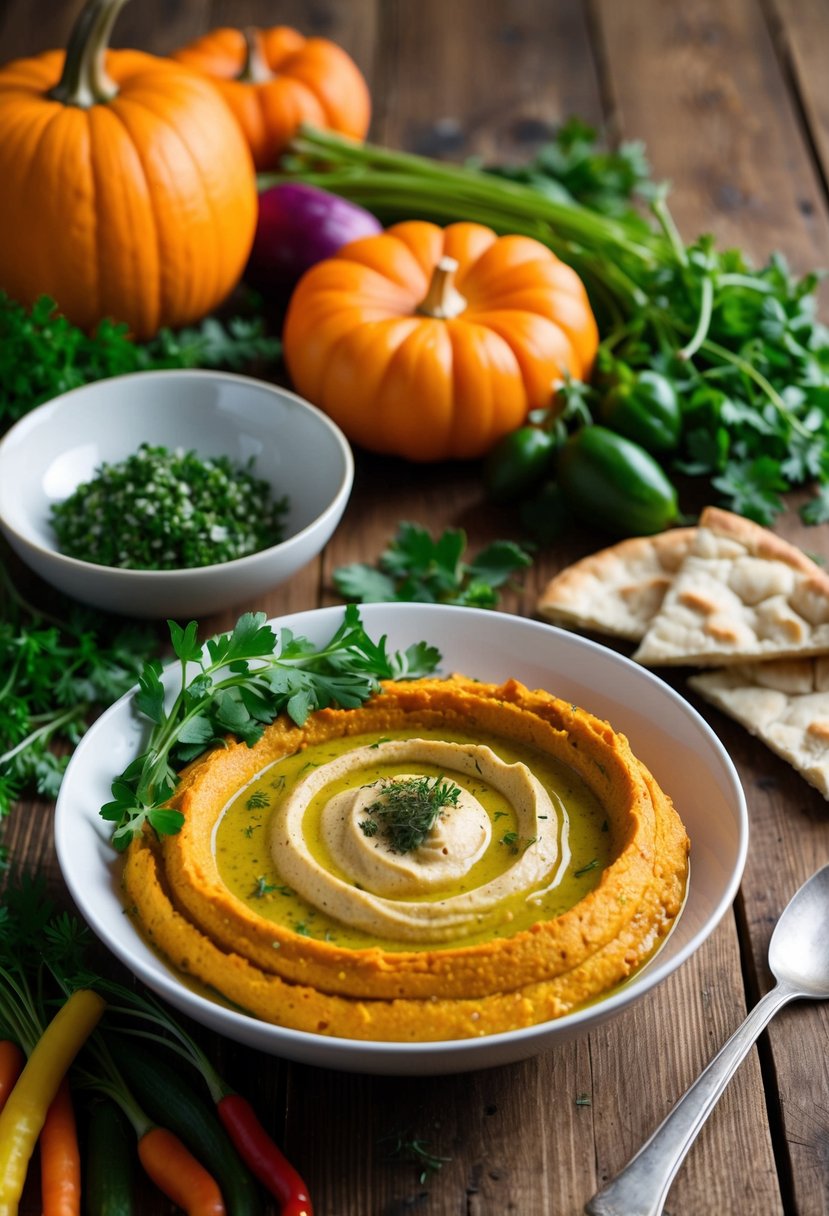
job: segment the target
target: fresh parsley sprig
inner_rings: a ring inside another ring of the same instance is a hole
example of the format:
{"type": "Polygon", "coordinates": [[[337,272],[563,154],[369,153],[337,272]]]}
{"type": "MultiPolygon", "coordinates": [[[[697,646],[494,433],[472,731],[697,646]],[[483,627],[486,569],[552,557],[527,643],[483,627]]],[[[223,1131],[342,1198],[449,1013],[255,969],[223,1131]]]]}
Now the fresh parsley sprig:
{"type": "Polygon", "coordinates": [[[55,301],[45,296],[38,299],[29,309],[0,291],[0,432],[36,405],[86,383],[121,374],[153,369],[198,367],[244,369],[257,362],[274,363],[281,349],[278,339],[266,334],[262,316],[237,316],[224,323],[210,316],[196,326],[175,332],[164,328],[149,342],[132,341],[125,324],[104,319],[93,334],[87,334],[62,316],[55,301]]]}
{"type": "Polygon", "coordinates": [[[16,589],[0,559],[0,818],[9,813],[14,803],[30,789],[50,798],[56,796],[68,758],[67,744],[74,746],[84,733],[95,710],[106,706],[133,687],[147,656],[156,651],[158,643],[150,629],[132,624],[110,624],[100,615],[72,604],[61,619],[30,604],[16,589]],[[63,744],[63,755],[52,749],[55,743],[63,744]]]}
{"type": "Polygon", "coordinates": [[[467,538],[461,529],[447,529],[435,540],[426,529],[414,523],[403,522],[387,548],[381,553],[375,566],[359,563],[339,567],[333,574],[333,582],[340,593],[348,599],[363,602],[424,602],[490,608],[497,604],[499,590],[512,576],[533,563],[529,553],[515,542],[504,540],[495,541],[483,549],[469,562],[464,560],[467,538]]]}
{"type": "Polygon", "coordinates": [[[343,620],[328,642],[321,647],[285,628],[275,630],[265,622],[265,613],[247,613],[240,617],[233,630],[201,644],[195,620],[184,626],[168,621],[173,649],[180,666],[179,688],[170,707],[160,662],[148,662],[142,671],[134,702],[136,711],[152,724],[147,747],[112,784],[112,800],[102,807],[100,816],[114,824],[112,843],[120,852],[147,823],[159,835],[176,833],[184,820],[180,812],[167,806],[178,782],[177,769],[231,735],[253,747],[267,726],[283,711],[299,726],[311,712],[335,704],[343,708],[355,708],[378,690],[381,679],[417,678],[435,671],[440,652],[422,641],[401,652],[388,653],[385,636],[374,642],[365,629],[356,606],[346,607],[343,620]]]}

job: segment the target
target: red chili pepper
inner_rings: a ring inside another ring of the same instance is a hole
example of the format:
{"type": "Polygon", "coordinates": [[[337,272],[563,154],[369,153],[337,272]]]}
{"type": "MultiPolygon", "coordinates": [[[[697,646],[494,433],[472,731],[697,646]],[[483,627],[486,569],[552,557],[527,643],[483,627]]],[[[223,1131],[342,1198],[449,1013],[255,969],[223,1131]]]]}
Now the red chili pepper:
{"type": "Polygon", "coordinates": [[[306,1184],[263,1127],[250,1103],[240,1095],[229,1092],[219,1100],[216,1107],[222,1122],[237,1151],[253,1174],[280,1203],[281,1216],[313,1216],[313,1209],[306,1184]]]}

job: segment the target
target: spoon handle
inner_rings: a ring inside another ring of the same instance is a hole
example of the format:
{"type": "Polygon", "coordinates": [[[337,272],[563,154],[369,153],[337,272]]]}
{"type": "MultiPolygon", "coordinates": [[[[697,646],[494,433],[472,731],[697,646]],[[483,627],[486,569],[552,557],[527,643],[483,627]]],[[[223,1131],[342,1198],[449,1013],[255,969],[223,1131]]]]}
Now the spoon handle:
{"type": "Polygon", "coordinates": [[[789,984],[779,982],[757,1004],[671,1111],[647,1142],[615,1178],[586,1204],[585,1211],[590,1216],[659,1216],[672,1181],[698,1133],[736,1070],[767,1023],[783,1005],[801,994],[789,984]]]}

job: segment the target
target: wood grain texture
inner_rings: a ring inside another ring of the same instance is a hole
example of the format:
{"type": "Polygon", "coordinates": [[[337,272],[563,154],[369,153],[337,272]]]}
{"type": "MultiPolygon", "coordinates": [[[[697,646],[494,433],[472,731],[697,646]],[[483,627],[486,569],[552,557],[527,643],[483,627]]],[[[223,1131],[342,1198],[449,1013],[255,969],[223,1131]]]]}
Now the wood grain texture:
{"type": "Polygon", "coordinates": [[[824,263],[829,245],[829,226],[820,183],[798,115],[797,101],[791,96],[760,4],[753,0],[695,0],[694,4],[670,5],[651,0],[634,3],[594,0],[598,32],[604,48],[608,75],[608,91],[619,130],[645,140],[656,177],[672,183],[671,207],[687,240],[706,230],[714,233],[723,247],[740,246],[760,264],[775,249],[782,248],[795,267],[804,272],[824,263]]]}
{"type": "MultiPolygon", "coordinates": [[[[656,176],[673,182],[672,207],[687,239],[704,230],[714,231],[722,245],[739,244],[761,263],[773,249],[782,248],[795,266],[804,271],[827,261],[829,238],[822,181],[809,152],[815,136],[802,127],[800,101],[792,93],[779,30],[768,26],[763,8],[749,0],[729,0],[678,7],[655,3],[619,4],[598,0],[595,9],[619,131],[645,139],[656,176]]],[[[708,716],[743,775],[751,819],[751,841],[742,894],[753,980],[750,1002],[771,985],[765,954],[774,921],[797,886],[829,857],[825,801],[790,769],[732,723],[709,711],[708,716]]],[[[790,1110],[773,1101],[771,1133],[767,1132],[758,1101],[761,1082],[755,1063],[750,1111],[756,1135],[751,1137],[744,1108],[723,1106],[733,1117],[723,1143],[741,1138],[752,1152],[730,1154],[730,1167],[737,1184],[755,1190],[756,1211],[775,1211],[777,1184],[772,1151],[782,1165],[784,1201],[798,1211],[825,1212],[829,1201],[829,1169],[825,1160],[827,1128],[798,1116],[804,1108],[825,1107],[825,1078],[806,1061],[823,1057],[825,1048],[824,1010],[812,1009],[798,1020],[786,1014],[769,1029],[770,1067],[802,1084],[803,1104],[790,1110]]],[[[829,556],[826,529],[805,529],[791,513],[778,526],[782,533],[811,552],[829,556]]],[[[816,32],[816,6],[796,19],[794,3],[785,8],[786,47],[816,32]]],[[[748,1210],[735,1194],[722,1210],[748,1210]]],[[[804,66],[800,89],[805,97],[820,96],[810,90],[804,66]]],[[[721,974],[726,986],[735,973],[727,968],[721,974]]]]}
{"type": "MultiPolygon", "coordinates": [[[[374,99],[372,139],[445,158],[523,159],[574,112],[620,137],[645,139],[656,175],[673,180],[673,207],[686,238],[708,229],[761,260],[779,246],[801,270],[829,262],[829,214],[824,189],[829,153],[829,90],[824,65],[828,19],[822,0],[699,0],[680,6],[652,0],[288,0],[276,8],[265,0],[141,0],[124,8],[113,42],[164,53],[218,24],[287,24],[338,40],[368,76],[374,99]]],[[[790,769],[718,712],[700,705],[743,776],[753,821],[749,860],[739,904],[692,960],[643,1002],[590,1034],[521,1064],[454,1077],[361,1077],[286,1063],[190,1027],[222,1071],[246,1094],[311,1186],[318,1216],[569,1216],[632,1155],[770,982],[764,955],[773,924],[795,886],[829,857],[825,802],[790,769]],[[394,1153],[396,1142],[415,1139],[444,1162],[421,1180],[422,1164],[394,1153]]],[[[785,1012],[740,1071],[675,1181],[666,1210],[678,1216],[749,1212],[764,1216],[811,1216],[829,1211],[829,1078],[826,1065],[827,1009],[804,1006],[785,1012]]],[[[331,577],[338,564],[374,560],[406,518],[432,529],[464,528],[473,552],[491,539],[517,533],[515,518],[485,503],[476,466],[411,466],[358,453],[354,495],[326,552],[282,588],[202,622],[206,629],[226,629],[246,607],[281,615],[339,601],[331,577]]],[[[62,43],[81,0],[0,2],[0,42],[5,59],[62,43]]],[[[51,840],[51,804],[38,799],[19,805],[5,835],[13,855],[38,867],[65,903],[51,840]]],[[[523,587],[505,594],[502,609],[533,616],[538,589],[563,565],[597,547],[597,536],[579,529],[539,553],[523,587]]],[[[782,532],[829,558],[829,539],[786,518],[782,532]]],[[[159,1216],[170,1208],[145,1188],[141,1216],[159,1216]]],[[[24,1216],[41,1211],[35,1187],[20,1208],[24,1216]]],[[[684,694],[682,672],[669,679],[684,694]]]]}

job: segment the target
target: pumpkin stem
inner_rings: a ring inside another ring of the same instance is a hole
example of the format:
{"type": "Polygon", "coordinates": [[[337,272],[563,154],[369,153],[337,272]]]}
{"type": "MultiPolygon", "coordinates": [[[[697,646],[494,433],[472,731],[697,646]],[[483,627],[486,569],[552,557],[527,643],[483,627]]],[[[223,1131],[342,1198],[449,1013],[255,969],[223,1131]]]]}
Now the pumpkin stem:
{"type": "Polygon", "coordinates": [[[88,0],[78,17],[70,34],[60,81],[49,91],[48,96],[65,104],[86,108],[111,100],[119,91],[105,70],[105,58],[113,25],[126,0],[88,0]]]}
{"type": "Polygon", "coordinates": [[[455,258],[444,255],[439,260],[434,269],[429,287],[426,295],[417,309],[417,313],[434,318],[447,319],[457,316],[467,308],[467,301],[456,289],[454,280],[459,264],[455,258]]]}
{"type": "Polygon", "coordinates": [[[246,27],[242,32],[245,44],[245,57],[242,68],[236,79],[241,82],[248,83],[265,83],[273,79],[274,75],[269,66],[266,59],[259,30],[253,27],[246,27]]]}

